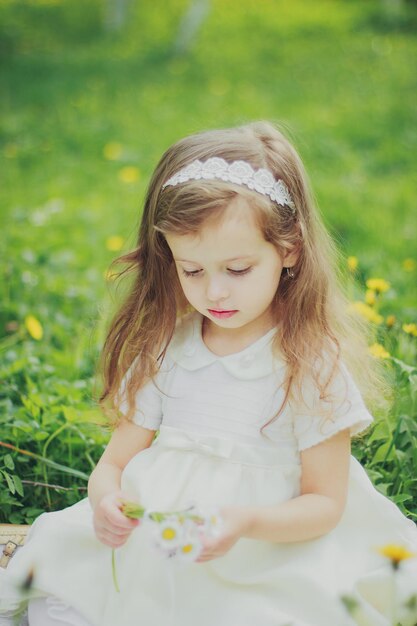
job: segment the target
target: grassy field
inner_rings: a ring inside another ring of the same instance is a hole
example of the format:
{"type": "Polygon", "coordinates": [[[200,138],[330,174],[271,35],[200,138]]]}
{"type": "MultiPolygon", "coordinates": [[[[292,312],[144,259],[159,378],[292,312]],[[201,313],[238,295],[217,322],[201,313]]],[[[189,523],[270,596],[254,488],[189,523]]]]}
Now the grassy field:
{"type": "Polygon", "coordinates": [[[117,297],[105,275],[112,258],[133,245],[146,183],[162,152],[176,139],[200,129],[233,125],[260,118],[282,122],[304,159],[319,206],[345,257],[356,257],[359,263],[350,283],[352,300],[367,301],[375,322],[375,342],[390,354],[379,352],[396,387],[396,401],[390,415],[381,415],[368,441],[356,444],[355,451],[380,489],[395,499],[410,516],[417,517],[416,453],[416,336],[417,332],[415,199],[417,138],[416,80],[417,10],[412,2],[397,10],[380,1],[214,1],[194,42],[184,54],[174,52],[180,23],[189,3],[183,0],[131,2],[127,22],[118,33],[104,29],[104,2],[67,0],[0,0],[0,133],[0,202],[3,234],[1,238],[0,389],[0,441],[20,449],[0,447],[0,503],[0,521],[30,522],[41,510],[59,508],[85,495],[86,476],[97,460],[108,437],[92,398],[94,368],[109,313],[117,297]],[[368,278],[383,278],[390,286],[373,296],[365,284],[368,278]]]}

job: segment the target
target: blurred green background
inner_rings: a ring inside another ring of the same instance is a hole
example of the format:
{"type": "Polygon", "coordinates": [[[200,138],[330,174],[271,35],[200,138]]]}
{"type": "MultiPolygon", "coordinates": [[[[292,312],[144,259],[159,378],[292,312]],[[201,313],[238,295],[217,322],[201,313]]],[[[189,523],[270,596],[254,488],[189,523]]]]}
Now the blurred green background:
{"type": "Polygon", "coordinates": [[[1,107],[0,186],[1,236],[0,390],[0,441],[22,449],[0,447],[0,478],[8,488],[0,498],[3,521],[30,521],[41,509],[62,506],[84,494],[85,478],[99,456],[108,434],[95,423],[101,419],[92,398],[94,368],[110,310],[119,298],[106,274],[111,260],[134,244],[145,189],[151,173],[164,150],[174,141],[194,131],[266,118],[283,124],[305,162],[320,209],[345,258],[355,256],[358,264],[350,279],[351,299],[366,300],[378,319],[375,340],[388,351],[387,364],[400,377],[402,398],[370,444],[357,450],[381,490],[406,503],[417,491],[414,481],[405,485],[400,466],[417,467],[415,449],[416,261],[416,184],[417,112],[416,99],[417,3],[398,0],[297,0],[159,1],[0,0],[1,107]],[[365,281],[374,276],[389,281],[389,288],[367,295],[365,281]],[[407,429],[397,429],[399,416],[406,416],[407,429]],[[75,479],[71,467],[85,474],[75,479]]]}

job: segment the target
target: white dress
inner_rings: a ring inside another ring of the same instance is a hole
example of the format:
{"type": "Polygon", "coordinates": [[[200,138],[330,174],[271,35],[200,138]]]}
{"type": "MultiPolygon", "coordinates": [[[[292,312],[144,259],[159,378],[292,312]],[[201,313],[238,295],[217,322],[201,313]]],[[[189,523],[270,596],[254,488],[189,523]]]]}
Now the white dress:
{"type": "MultiPolygon", "coordinates": [[[[348,496],[344,515],[335,529],[318,539],[288,544],[241,538],[225,556],[203,563],[175,563],[156,552],[145,524],[134,530],[125,545],[117,550],[116,557],[120,594],[115,591],[111,571],[111,549],[98,542],[93,532],[91,507],[87,498],[64,510],[41,515],[34,523],[27,544],[14,556],[0,581],[0,612],[14,607],[18,601],[13,595],[14,584],[23,580],[31,567],[35,571],[34,588],[39,595],[54,595],[78,610],[94,626],[282,626],[353,626],[354,622],[340,599],[343,594],[354,593],[375,626],[387,626],[387,594],[379,590],[391,584],[389,563],[374,548],[391,542],[417,552],[417,528],[392,502],[375,490],[359,462],[351,456],[348,496]]],[[[193,312],[179,324],[158,376],[137,394],[135,423],[160,433],[152,446],[133,457],[122,473],[122,489],[151,510],[177,510],[189,506],[274,505],[300,495],[300,451],[314,445],[347,427],[355,435],[373,422],[346,368],[332,383],[332,390],[340,399],[332,420],[321,420],[324,409],[306,382],[305,395],[318,412],[314,414],[294,414],[289,406],[261,435],[260,429],[280,407],[283,393],[279,387],[286,365],[272,354],[273,329],[240,353],[219,357],[206,348],[201,335],[202,316],[193,312]]],[[[399,595],[404,598],[417,590],[417,560],[410,559],[402,563],[398,575],[401,579],[399,595]]]]}

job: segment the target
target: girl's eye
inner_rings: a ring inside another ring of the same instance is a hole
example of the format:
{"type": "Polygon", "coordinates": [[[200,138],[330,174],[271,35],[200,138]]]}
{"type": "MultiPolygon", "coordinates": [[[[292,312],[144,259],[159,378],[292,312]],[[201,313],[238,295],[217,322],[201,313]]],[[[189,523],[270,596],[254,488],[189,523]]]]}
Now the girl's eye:
{"type": "Polygon", "coordinates": [[[234,270],[229,268],[229,272],[230,272],[235,275],[244,275],[249,273],[252,269],[252,267],[250,267],[240,270],[234,270]]]}
{"type": "Polygon", "coordinates": [[[202,270],[200,270],[188,271],[182,268],[182,272],[185,276],[190,277],[194,277],[200,274],[202,270]]]}
{"type": "MultiPolygon", "coordinates": [[[[228,267],[228,271],[233,275],[237,276],[241,276],[249,273],[252,269],[252,267],[250,267],[240,270],[234,270],[228,267]]],[[[202,272],[204,270],[198,270],[188,271],[181,267],[183,275],[187,277],[194,277],[199,276],[202,272]]]]}

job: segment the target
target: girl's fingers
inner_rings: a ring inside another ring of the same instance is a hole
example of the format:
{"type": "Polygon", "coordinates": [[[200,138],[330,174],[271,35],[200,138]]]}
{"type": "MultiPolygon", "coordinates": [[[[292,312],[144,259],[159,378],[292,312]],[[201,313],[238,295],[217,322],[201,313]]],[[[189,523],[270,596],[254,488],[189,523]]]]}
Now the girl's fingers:
{"type": "Polygon", "coordinates": [[[126,537],[130,535],[131,531],[129,530],[124,529],[124,530],[119,528],[112,525],[102,524],[101,529],[115,536],[120,537],[126,537]]]}
{"type": "Polygon", "coordinates": [[[117,525],[112,524],[107,518],[100,520],[96,520],[94,524],[97,532],[103,532],[110,533],[115,536],[121,538],[128,537],[131,533],[133,529],[132,527],[128,528],[123,528],[117,525]]]}
{"type": "Polygon", "coordinates": [[[114,548],[122,546],[126,541],[129,535],[122,537],[118,536],[106,530],[101,529],[97,534],[98,539],[103,543],[108,546],[114,548]]]}
{"type": "Polygon", "coordinates": [[[199,556],[197,560],[196,558],[196,562],[199,563],[206,562],[216,557],[213,555],[207,555],[205,556],[199,556]]]}
{"type": "Polygon", "coordinates": [[[123,529],[132,529],[139,525],[140,520],[132,519],[127,517],[116,507],[115,507],[105,512],[105,516],[108,521],[114,526],[123,529]]]}
{"type": "Polygon", "coordinates": [[[123,514],[120,508],[122,503],[125,498],[124,494],[120,492],[110,493],[103,497],[96,508],[95,512],[99,520],[104,519],[108,520],[110,524],[121,528],[132,529],[138,525],[138,520],[129,518],[123,514]]]}

